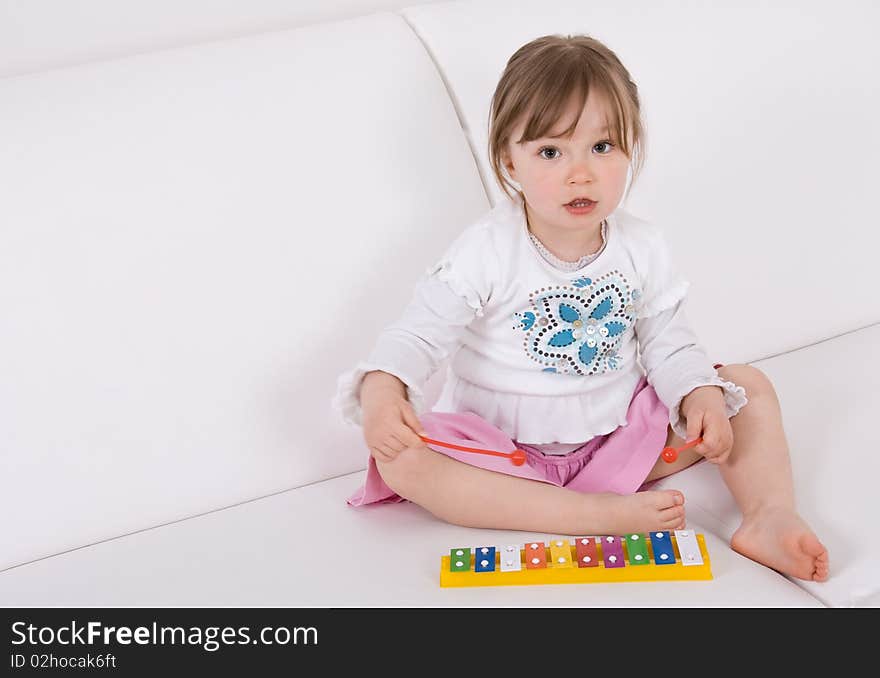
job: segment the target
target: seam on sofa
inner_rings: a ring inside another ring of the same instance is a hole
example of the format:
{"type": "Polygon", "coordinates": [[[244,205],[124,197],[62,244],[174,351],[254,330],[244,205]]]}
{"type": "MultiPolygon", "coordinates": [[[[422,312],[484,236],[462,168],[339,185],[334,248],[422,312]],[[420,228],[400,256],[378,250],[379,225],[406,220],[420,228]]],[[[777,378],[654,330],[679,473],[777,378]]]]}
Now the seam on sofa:
{"type": "MultiPolygon", "coordinates": [[[[370,10],[327,16],[305,22],[287,23],[290,19],[283,20],[280,25],[266,24],[245,29],[238,29],[224,34],[212,33],[204,35],[192,35],[182,38],[178,37],[166,38],[164,43],[132,47],[112,48],[108,51],[85,56],[76,54],[63,57],[72,60],[60,62],[52,60],[28,67],[23,70],[15,70],[5,73],[0,73],[0,82],[7,79],[31,76],[101,63],[140,57],[151,54],[207,45],[248,39],[259,36],[310,28],[327,24],[347,22],[384,14],[390,15],[398,13],[379,8],[370,10]]],[[[272,18],[272,23],[279,20],[272,18]]]]}
{"type": "Polygon", "coordinates": [[[189,42],[175,42],[158,46],[149,47],[145,46],[130,50],[116,51],[90,56],[72,57],[73,61],[61,62],[49,62],[25,69],[4,74],[0,74],[0,81],[37,76],[58,71],[62,71],[109,62],[138,58],[143,56],[215,43],[219,43],[246,38],[263,34],[299,28],[299,25],[289,28],[284,28],[256,31],[250,33],[232,34],[225,36],[210,37],[202,39],[198,38],[189,42]]]}
{"type": "Polygon", "coordinates": [[[346,476],[364,472],[364,468],[348,473],[344,473],[262,495],[188,516],[153,525],[92,542],[73,547],[68,549],[29,560],[0,569],[0,575],[9,571],[38,562],[122,538],[194,519],[218,512],[237,507],[271,497],[346,476]]]}
{"type": "Polygon", "coordinates": [[[746,364],[751,364],[772,358],[797,352],[797,351],[831,341],[840,337],[865,330],[876,326],[880,326],[880,320],[861,327],[845,331],[840,333],[814,342],[776,353],[763,356],[746,362],[746,364]]]}
{"type": "Polygon", "coordinates": [[[445,75],[433,51],[426,40],[409,20],[402,10],[395,10],[395,12],[412,31],[423,47],[434,66],[445,88],[459,122],[460,127],[470,151],[487,200],[492,204],[492,197],[488,189],[487,179],[484,175],[482,167],[478,159],[478,154],[474,146],[466,119],[462,112],[455,92],[445,75]]]}

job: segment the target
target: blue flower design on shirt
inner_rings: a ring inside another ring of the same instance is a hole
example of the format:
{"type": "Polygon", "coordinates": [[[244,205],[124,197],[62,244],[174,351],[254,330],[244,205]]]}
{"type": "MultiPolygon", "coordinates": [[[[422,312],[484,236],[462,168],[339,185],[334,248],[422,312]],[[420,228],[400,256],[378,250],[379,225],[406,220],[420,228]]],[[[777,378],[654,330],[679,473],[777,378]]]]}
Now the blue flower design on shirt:
{"type": "Polygon", "coordinates": [[[570,286],[552,286],[533,291],[530,295],[530,309],[513,314],[518,323],[516,328],[525,332],[524,349],[529,357],[545,367],[543,371],[566,374],[589,375],[620,369],[624,361],[618,353],[624,334],[634,323],[637,304],[642,296],[640,290],[632,289],[626,279],[617,271],[612,271],[596,280],[587,277],[575,279],[570,286]]]}

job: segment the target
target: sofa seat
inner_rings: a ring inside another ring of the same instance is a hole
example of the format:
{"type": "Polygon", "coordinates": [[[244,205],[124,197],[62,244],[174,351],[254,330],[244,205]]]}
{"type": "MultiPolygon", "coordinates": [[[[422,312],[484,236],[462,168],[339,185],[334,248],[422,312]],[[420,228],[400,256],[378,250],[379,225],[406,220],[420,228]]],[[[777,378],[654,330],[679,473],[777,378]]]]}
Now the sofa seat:
{"type": "Polygon", "coordinates": [[[865,358],[880,341],[880,324],[755,363],[776,385],[787,426],[800,508],[831,550],[831,580],[821,584],[791,580],[732,551],[727,544],[740,516],[715,467],[703,462],[659,483],[686,492],[689,528],[705,535],[714,577],[712,581],[462,588],[439,587],[439,559],[453,546],[516,543],[555,536],[538,533],[463,528],[444,523],[412,503],[351,508],[344,500],[363,481],[363,470],[113,539],[12,568],[0,574],[0,598],[9,605],[124,606],[270,606],[336,607],[377,606],[661,607],[720,606],[771,607],[874,606],[880,591],[876,569],[880,548],[871,535],[880,515],[870,497],[878,465],[876,431],[865,425],[880,385],[880,365],[865,358]],[[842,472],[841,454],[866,471],[854,476],[842,472]],[[812,370],[813,389],[800,389],[804,374],[812,370]],[[831,427],[831,422],[853,422],[852,426],[831,427]]]}
{"type": "Polygon", "coordinates": [[[726,605],[797,607],[822,605],[816,598],[776,573],[744,559],[702,527],[702,511],[689,527],[705,534],[715,580],[691,582],[443,588],[439,587],[439,558],[455,546],[491,543],[520,543],[546,534],[461,528],[440,521],[412,503],[351,508],[343,500],[362,480],[364,472],[358,472],[54,556],[9,570],[0,575],[0,599],[12,606],[170,606],[429,607],[703,606],[726,605]]]}

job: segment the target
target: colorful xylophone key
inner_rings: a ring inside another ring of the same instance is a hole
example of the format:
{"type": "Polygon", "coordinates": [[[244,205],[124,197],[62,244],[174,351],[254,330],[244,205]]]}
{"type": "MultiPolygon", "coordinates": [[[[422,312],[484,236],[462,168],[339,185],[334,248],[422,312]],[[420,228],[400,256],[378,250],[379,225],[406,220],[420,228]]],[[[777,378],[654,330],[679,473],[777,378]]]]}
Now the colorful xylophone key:
{"type": "Polygon", "coordinates": [[[555,537],[546,543],[542,540],[531,541],[521,545],[462,547],[452,548],[448,556],[441,556],[440,586],[447,587],[646,581],[697,580],[712,579],[711,566],[703,535],[690,530],[677,530],[615,536],[606,535],[577,537],[572,541],[567,537],[555,537]]]}

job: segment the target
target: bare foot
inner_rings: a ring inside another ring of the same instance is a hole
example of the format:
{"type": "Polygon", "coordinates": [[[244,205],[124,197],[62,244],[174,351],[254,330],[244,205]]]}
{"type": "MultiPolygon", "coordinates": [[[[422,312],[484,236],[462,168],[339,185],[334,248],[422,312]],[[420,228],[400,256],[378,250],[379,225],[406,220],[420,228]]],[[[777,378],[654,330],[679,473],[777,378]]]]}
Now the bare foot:
{"type": "Polygon", "coordinates": [[[784,574],[811,581],[826,581],[829,573],[829,563],[827,550],[808,526],[795,511],[785,508],[772,508],[763,510],[744,518],[740,528],[732,535],[731,546],[735,551],[784,574]]]}
{"type": "Polygon", "coordinates": [[[643,491],[628,495],[605,493],[585,495],[589,502],[586,534],[617,535],[632,533],[643,533],[656,530],[674,530],[683,528],[685,524],[684,495],[676,490],[660,490],[656,491],[643,491]]]}

